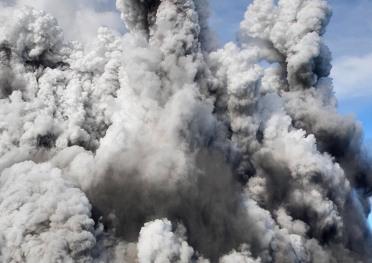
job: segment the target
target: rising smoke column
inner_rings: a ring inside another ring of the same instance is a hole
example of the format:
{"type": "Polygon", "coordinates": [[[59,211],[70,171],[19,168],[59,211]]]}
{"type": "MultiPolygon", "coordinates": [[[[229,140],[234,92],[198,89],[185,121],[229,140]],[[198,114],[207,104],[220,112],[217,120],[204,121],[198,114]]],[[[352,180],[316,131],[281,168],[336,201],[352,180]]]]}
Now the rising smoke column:
{"type": "Polygon", "coordinates": [[[101,27],[92,47],[87,50],[77,42],[64,42],[62,29],[50,14],[30,8],[1,4],[0,53],[0,256],[2,262],[346,262],[370,262],[372,239],[366,220],[372,183],[372,164],[362,149],[362,129],[356,120],[338,114],[329,76],[331,55],[322,38],[332,11],[324,0],[282,0],[276,5],[273,0],[256,0],[249,6],[240,30],[238,44],[228,43],[221,49],[208,23],[208,0],[117,0],[117,6],[128,32],[121,37],[101,27]],[[263,61],[271,66],[261,67],[263,61]]]}

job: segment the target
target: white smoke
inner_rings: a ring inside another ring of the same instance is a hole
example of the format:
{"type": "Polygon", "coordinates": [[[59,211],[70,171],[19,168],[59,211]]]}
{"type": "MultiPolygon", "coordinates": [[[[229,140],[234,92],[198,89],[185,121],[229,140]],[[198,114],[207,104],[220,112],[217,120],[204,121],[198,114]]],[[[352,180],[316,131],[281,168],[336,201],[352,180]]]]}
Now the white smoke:
{"type": "Polygon", "coordinates": [[[1,182],[0,205],[1,214],[0,218],[2,246],[2,262],[66,262],[87,261],[91,259],[90,252],[94,246],[96,241],[93,233],[94,229],[94,222],[91,218],[91,206],[84,193],[63,178],[62,171],[47,163],[38,164],[28,161],[19,163],[3,171],[0,178],[1,182]]]}
{"type": "Polygon", "coordinates": [[[12,7],[17,9],[26,6],[31,6],[40,10],[44,10],[52,15],[57,19],[59,24],[64,30],[64,38],[70,41],[77,40],[87,47],[90,47],[91,42],[97,34],[98,27],[104,26],[109,27],[114,33],[125,32],[125,30],[120,20],[120,14],[110,6],[109,1],[103,0],[78,0],[80,1],[68,0],[61,1],[55,0],[35,0],[31,1],[23,0],[0,0],[0,7],[3,9],[12,7]]]}
{"type": "Polygon", "coordinates": [[[331,55],[322,38],[332,11],[324,0],[261,0],[256,0],[248,8],[239,33],[239,44],[229,43],[220,48],[214,33],[208,26],[208,0],[117,0],[116,5],[129,32],[120,36],[114,22],[106,24],[112,29],[100,27],[93,38],[92,33],[105,20],[113,21],[113,14],[96,11],[99,1],[36,1],[35,6],[55,14],[62,22],[64,33],[53,16],[25,5],[20,1],[1,3],[0,22],[0,254],[1,262],[239,262],[370,262],[372,239],[366,220],[370,210],[368,198],[372,193],[372,165],[362,146],[362,129],[355,119],[338,115],[332,84],[329,78],[331,55]],[[83,43],[63,40],[75,37],[83,43]],[[82,23],[90,24],[85,35],[82,23]],[[87,23],[93,13],[97,19],[87,23]],[[261,67],[263,61],[270,63],[268,67],[261,67]],[[65,20],[72,11],[73,19],[65,20]]]}

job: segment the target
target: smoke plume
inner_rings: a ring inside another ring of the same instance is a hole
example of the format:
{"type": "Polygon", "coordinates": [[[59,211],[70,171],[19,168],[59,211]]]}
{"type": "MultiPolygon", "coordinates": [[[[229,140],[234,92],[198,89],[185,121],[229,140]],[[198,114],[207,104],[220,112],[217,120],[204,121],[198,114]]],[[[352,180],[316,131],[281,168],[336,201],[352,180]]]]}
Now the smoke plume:
{"type": "Polygon", "coordinates": [[[339,115],[330,77],[331,54],[322,38],[333,11],[324,0],[255,0],[248,8],[239,30],[237,42],[220,47],[215,34],[208,26],[208,0],[116,0],[127,33],[121,35],[101,26],[89,47],[76,41],[64,41],[64,35],[71,37],[73,28],[61,28],[53,15],[30,7],[21,7],[21,1],[0,1],[0,262],[121,262],[160,263],[167,262],[276,263],[299,262],[372,262],[372,237],[366,218],[370,212],[369,198],[372,194],[372,162],[362,148],[363,133],[360,123],[352,117],[339,115]]]}

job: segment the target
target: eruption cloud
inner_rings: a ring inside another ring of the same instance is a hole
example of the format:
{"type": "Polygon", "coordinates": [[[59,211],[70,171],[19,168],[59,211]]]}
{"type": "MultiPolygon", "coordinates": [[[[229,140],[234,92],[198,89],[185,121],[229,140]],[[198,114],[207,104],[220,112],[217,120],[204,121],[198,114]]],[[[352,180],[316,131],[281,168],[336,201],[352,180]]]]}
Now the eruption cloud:
{"type": "Polygon", "coordinates": [[[322,38],[332,12],[325,0],[255,0],[247,9],[238,34],[238,42],[220,47],[216,36],[208,25],[208,0],[117,0],[116,4],[128,32],[121,36],[106,28],[100,28],[96,39],[88,50],[76,41],[66,42],[57,20],[45,12],[0,1],[0,262],[135,262],[144,263],[183,262],[259,263],[318,262],[372,262],[372,235],[366,220],[370,210],[369,198],[372,193],[372,163],[362,147],[362,127],[353,117],[339,115],[330,77],[331,54],[322,38]]]}

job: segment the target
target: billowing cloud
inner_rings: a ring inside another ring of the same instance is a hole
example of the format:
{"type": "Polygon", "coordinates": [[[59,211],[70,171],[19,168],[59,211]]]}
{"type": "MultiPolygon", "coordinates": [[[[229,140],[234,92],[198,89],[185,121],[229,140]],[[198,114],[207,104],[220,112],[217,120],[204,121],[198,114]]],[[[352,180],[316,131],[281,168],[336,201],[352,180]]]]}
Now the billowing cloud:
{"type": "Polygon", "coordinates": [[[120,13],[113,9],[110,1],[102,0],[104,1],[98,0],[90,1],[86,0],[80,1],[66,0],[68,1],[48,0],[36,0],[31,2],[26,0],[11,0],[13,1],[0,0],[0,6],[14,6],[17,8],[21,8],[26,6],[30,6],[47,12],[57,18],[59,23],[64,30],[64,35],[65,39],[70,41],[77,40],[86,45],[90,44],[96,37],[98,28],[104,26],[108,27],[117,32],[126,32],[120,21],[120,13]]]}
{"type": "Polygon", "coordinates": [[[368,262],[371,257],[372,238],[366,219],[370,209],[369,198],[372,193],[372,164],[361,144],[363,131],[354,117],[338,115],[330,72],[331,55],[322,38],[331,15],[331,9],[324,0],[256,0],[249,6],[239,32],[239,44],[229,43],[220,49],[208,22],[208,0],[173,0],[151,1],[117,0],[116,5],[129,32],[122,35],[113,32],[116,26],[101,27],[93,38],[91,33],[104,20],[109,22],[112,14],[103,7],[111,3],[99,1],[34,2],[63,20],[60,25],[53,16],[18,2],[0,10],[0,224],[1,261],[8,262],[237,262],[368,262]],[[65,41],[75,35],[82,42],[89,40],[89,45],[65,41]],[[73,19],[65,22],[63,12],[74,13],[73,19]],[[79,34],[86,26],[82,21],[88,23],[87,35],[79,34]]]}

